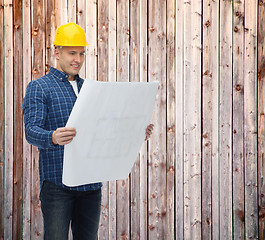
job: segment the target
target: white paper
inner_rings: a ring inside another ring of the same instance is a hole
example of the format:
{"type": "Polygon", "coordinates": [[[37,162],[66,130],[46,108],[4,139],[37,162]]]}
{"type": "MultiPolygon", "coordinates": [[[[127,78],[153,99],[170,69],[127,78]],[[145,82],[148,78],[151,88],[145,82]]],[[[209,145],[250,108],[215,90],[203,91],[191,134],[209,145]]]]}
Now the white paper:
{"type": "Polygon", "coordinates": [[[127,178],[132,168],[145,137],[145,129],[150,123],[158,87],[158,82],[145,83],[119,82],[102,82],[86,79],[82,87],[66,126],[76,128],[77,134],[70,144],[65,145],[64,154],[63,177],[63,183],[68,186],[76,186],[104,181],[124,179],[127,178]]]}

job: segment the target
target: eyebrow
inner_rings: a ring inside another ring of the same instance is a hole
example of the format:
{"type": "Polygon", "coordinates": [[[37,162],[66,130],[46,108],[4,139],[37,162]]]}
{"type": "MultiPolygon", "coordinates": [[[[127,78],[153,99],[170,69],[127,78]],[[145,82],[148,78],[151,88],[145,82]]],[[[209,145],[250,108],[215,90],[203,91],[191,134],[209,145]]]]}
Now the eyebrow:
{"type": "MultiPolygon", "coordinates": [[[[73,50],[69,50],[68,52],[73,53],[78,53],[78,51],[73,50]]],[[[82,53],[85,53],[85,51],[81,51],[83,52],[79,52],[82,53]]]]}

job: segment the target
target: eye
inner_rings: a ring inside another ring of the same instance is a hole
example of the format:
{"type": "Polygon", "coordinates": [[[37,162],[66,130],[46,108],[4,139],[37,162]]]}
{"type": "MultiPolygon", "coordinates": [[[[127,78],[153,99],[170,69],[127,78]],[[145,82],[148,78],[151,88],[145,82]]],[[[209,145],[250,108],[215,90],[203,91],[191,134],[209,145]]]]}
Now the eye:
{"type": "Polygon", "coordinates": [[[85,54],[85,52],[83,52],[79,54],[81,55],[79,56],[84,56],[85,54]]]}

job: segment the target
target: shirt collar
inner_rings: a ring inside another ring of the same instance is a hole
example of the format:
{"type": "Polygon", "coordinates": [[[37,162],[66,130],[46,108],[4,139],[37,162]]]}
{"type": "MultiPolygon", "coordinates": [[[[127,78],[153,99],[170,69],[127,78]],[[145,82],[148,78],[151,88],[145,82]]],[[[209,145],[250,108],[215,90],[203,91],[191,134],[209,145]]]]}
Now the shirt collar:
{"type": "MultiPolygon", "coordinates": [[[[63,81],[67,80],[68,82],[68,78],[69,76],[65,73],[53,67],[51,67],[49,73],[53,75],[60,80],[63,81]]],[[[75,77],[75,81],[76,79],[78,83],[79,82],[81,78],[80,78],[78,74],[75,77]]]]}

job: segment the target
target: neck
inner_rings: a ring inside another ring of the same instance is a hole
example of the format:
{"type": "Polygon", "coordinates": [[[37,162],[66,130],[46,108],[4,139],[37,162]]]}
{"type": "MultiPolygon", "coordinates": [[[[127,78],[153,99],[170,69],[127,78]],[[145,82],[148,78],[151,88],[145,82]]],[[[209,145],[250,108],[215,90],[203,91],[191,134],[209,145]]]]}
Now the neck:
{"type": "Polygon", "coordinates": [[[74,76],[70,76],[69,74],[68,81],[74,81],[75,79],[75,77],[74,76]]]}

